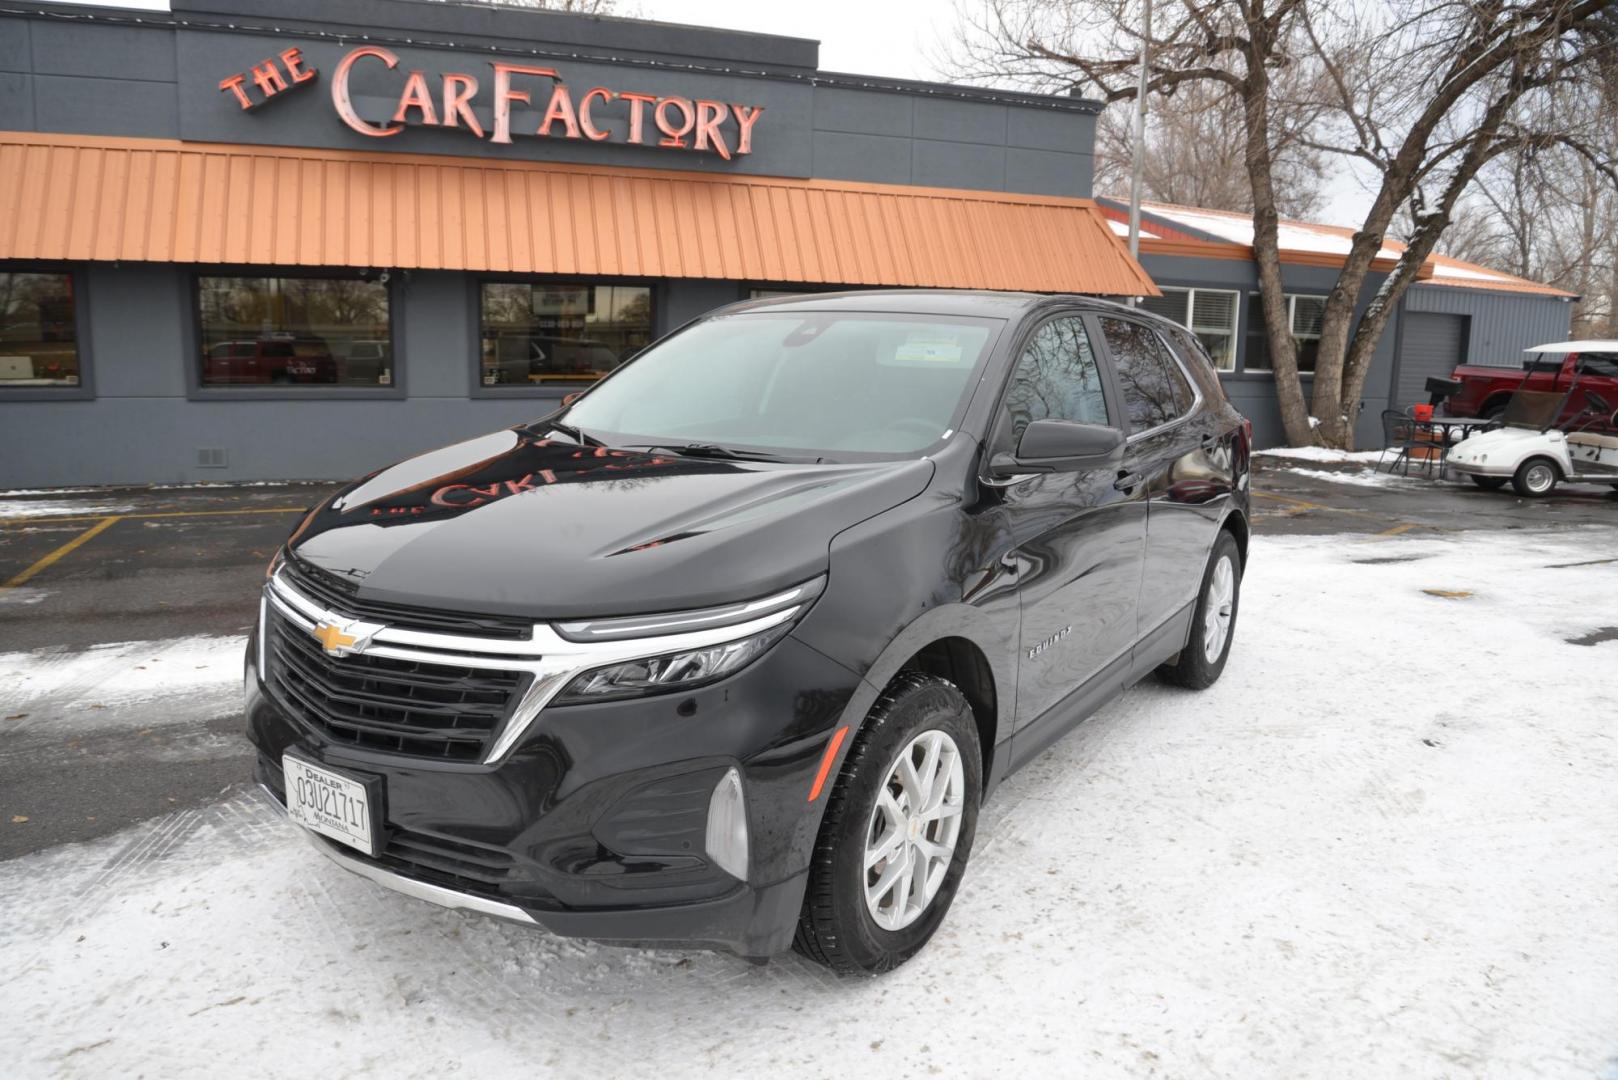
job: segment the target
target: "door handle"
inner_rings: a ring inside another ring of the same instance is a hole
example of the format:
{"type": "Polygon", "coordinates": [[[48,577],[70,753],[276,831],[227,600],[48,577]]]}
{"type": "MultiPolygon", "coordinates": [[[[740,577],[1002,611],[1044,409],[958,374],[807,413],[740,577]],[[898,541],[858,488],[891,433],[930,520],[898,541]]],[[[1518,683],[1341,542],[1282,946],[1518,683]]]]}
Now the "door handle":
{"type": "Polygon", "coordinates": [[[1120,471],[1113,485],[1117,490],[1128,493],[1141,483],[1144,478],[1138,473],[1120,471]]]}

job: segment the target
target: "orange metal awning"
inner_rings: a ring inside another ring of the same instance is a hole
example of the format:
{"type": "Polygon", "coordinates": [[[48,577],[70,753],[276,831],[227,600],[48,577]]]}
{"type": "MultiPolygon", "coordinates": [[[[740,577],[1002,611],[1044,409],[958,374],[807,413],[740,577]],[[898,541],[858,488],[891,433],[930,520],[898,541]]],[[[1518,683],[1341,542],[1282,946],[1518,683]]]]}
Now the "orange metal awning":
{"type": "Polygon", "coordinates": [[[812,180],[792,180],[611,167],[11,132],[0,134],[0,259],[98,260],[303,266],[385,267],[529,273],[726,279],[766,282],[1002,289],[1154,296],[1158,292],[1089,200],[812,180]]]}

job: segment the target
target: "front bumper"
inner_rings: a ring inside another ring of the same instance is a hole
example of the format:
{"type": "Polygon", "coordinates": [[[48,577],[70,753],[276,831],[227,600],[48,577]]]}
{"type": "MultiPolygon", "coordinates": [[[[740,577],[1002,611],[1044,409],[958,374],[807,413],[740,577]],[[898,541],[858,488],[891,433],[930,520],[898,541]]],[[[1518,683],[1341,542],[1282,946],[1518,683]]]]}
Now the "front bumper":
{"type": "Polygon", "coordinates": [[[280,758],[289,749],[322,764],[382,779],[383,844],[374,858],[310,833],[311,842],[340,865],[386,887],[424,900],[545,928],[560,935],[618,943],[717,948],[750,957],[768,957],[789,947],[825,798],[806,800],[830,732],[859,681],[854,674],[789,636],[753,665],[724,681],[685,693],[597,704],[547,708],[509,753],[496,764],[442,761],[360,748],[332,741],[279,702],[256,671],[256,642],[248,643],[247,732],[259,751],[258,780],[284,805],[280,758]],[[712,789],[732,766],[743,777],[750,856],[744,881],[720,869],[706,854],[704,839],[712,789]]]}
{"type": "Polygon", "coordinates": [[[1444,465],[1449,470],[1466,475],[1509,478],[1514,475],[1515,470],[1514,466],[1456,459],[1453,455],[1445,459],[1444,465]]]}

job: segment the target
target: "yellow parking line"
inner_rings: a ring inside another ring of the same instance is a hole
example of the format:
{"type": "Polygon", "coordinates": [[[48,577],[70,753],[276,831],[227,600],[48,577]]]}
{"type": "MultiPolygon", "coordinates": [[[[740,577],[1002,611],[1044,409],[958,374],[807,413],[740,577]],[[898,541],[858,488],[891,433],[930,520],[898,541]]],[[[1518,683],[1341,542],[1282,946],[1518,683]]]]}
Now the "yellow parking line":
{"type": "Polygon", "coordinates": [[[19,574],[0,584],[0,588],[10,588],[20,586],[122,519],[120,515],[101,518],[97,524],[83,531],[71,540],[44,556],[19,574]]]}
{"type": "Polygon", "coordinates": [[[1317,503],[1295,498],[1262,491],[1253,491],[1252,495],[1256,498],[1267,499],[1284,503],[1305,509],[1320,510],[1329,510],[1333,508],[1317,503]]]}
{"type": "MultiPolygon", "coordinates": [[[[116,517],[127,519],[150,519],[207,516],[302,513],[307,511],[308,507],[283,507],[279,508],[249,508],[226,510],[141,512],[124,513],[116,517]]],[[[0,519],[0,526],[21,525],[40,525],[104,520],[101,515],[84,515],[80,516],[43,516],[20,518],[0,519]]]]}
{"type": "Polygon", "coordinates": [[[1391,537],[1399,535],[1420,527],[1420,525],[1413,523],[1402,523],[1391,527],[1376,534],[1377,537],[1391,537]]]}

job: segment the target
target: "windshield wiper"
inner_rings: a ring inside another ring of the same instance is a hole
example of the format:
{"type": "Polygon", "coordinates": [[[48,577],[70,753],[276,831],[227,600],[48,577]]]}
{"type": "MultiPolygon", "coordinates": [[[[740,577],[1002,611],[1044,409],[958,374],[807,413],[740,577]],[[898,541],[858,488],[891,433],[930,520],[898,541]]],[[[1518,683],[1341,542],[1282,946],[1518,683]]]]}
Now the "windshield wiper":
{"type": "Polygon", "coordinates": [[[598,447],[607,446],[605,442],[591,435],[579,428],[556,420],[545,420],[529,426],[528,430],[532,430],[536,427],[543,426],[561,432],[582,445],[598,447]]]}
{"type": "Polygon", "coordinates": [[[821,458],[794,457],[758,450],[730,447],[717,444],[689,443],[685,444],[630,444],[625,448],[662,451],[681,456],[723,459],[789,463],[819,463],[821,458]]]}

